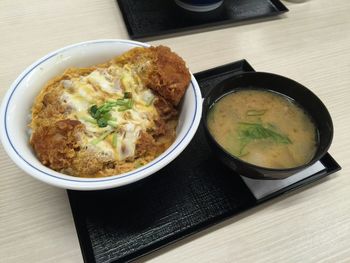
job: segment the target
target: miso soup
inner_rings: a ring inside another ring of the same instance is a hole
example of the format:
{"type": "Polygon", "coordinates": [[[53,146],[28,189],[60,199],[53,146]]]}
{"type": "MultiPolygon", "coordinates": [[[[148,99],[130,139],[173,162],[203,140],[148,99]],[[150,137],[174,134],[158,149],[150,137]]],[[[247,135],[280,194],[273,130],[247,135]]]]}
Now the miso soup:
{"type": "Polygon", "coordinates": [[[281,169],[291,168],[308,163],[313,157],[316,151],[318,140],[317,131],[313,122],[303,109],[297,105],[288,98],[275,92],[263,90],[249,89],[247,90],[241,90],[227,94],[220,99],[210,108],[207,119],[207,124],[210,132],[217,142],[229,153],[245,161],[261,167],[281,169]]]}

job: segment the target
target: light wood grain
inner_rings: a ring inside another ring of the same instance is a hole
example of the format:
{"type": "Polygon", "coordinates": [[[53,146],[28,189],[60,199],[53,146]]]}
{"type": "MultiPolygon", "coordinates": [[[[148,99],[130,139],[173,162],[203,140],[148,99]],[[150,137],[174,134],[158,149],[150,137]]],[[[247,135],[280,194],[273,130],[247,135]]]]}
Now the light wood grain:
{"type": "MultiPolygon", "coordinates": [[[[309,0],[302,3],[284,2],[291,11],[277,19],[162,39],[149,43],[168,45],[186,59],[192,73],[246,57],[256,70],[272,72],[290,77],[304,84],[320,97],[327,106],[333,118],[335,130],[335,136],[330,152],[341,165],[343,170],[311,186],[286,195],[143,258],[138,261],[162,262],[350,262],[350,180],[348,174],[350,166],[350,135],[350,0],[309,0]]],[[[114,0],[87,1],[81,0],[62,0],[58,1],[36,0],[21,1],[1,0],[0,5],[0,34],[1,38],[0,57],[0,94],[1,98],[17,75],[27,66],[50,51],[72,43],[101,38],[128,38],[122,18],[114,0]]],[[[0,262],[83,262],[66,193],[64,190],[52,187],[31,178],[14,165],[0,145],[0,262]]]]}

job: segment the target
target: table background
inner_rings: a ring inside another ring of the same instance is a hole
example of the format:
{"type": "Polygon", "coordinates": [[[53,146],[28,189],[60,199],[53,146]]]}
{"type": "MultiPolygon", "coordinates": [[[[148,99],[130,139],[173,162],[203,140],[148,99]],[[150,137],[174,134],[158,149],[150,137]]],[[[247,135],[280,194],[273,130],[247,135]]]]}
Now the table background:
{"type": "MultiPolygon", "coordinates": [[[[335,136],[329,153],[343,166],[343,170],[308,187],[283,196],[158,251],[139,260],[154,262],[350,262],[350,180],[347,174],[350,167],[350,147],[350,0],[310,0],[302,3],[284,2],[291,11],[277,19],[223,28],[205,32],[167,38],[149,42],[154,45],[161,44],[169,46],[186,60],[191,71],[196,72],[244,58],[257,70],[271,72],[284,75],[304,84],[317,94],[327,106],[333,118],[335,130],[335,136]]],[[[58,1],[48,0],[0,0],[0,99],[12,82],[28,65],[49,52],[72,43],[101,38],[129,38],[120,13],[114,0],[62,0],[58,1]]],[[[66,192],[40,182],[27,175],[14,165],[0,145],[0,262],[83,262],[66,192]]]]}

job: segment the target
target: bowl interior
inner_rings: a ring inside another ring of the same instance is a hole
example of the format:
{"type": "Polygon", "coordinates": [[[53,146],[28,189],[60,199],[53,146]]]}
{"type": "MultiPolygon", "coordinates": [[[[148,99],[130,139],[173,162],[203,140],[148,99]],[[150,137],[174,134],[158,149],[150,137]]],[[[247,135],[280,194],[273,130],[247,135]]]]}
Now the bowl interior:
{"type": "Polygon", "coordinates": [[[163,154],[148,164],[136,170],[120,175],[104,178],[79,178],[65,175],[54,171],[46,167],[39,162],[29,144],[29,130],[27,126],[30,121],[31,108],[35,98],[48,80],[60,74],[66,69],[70,67],[85,67],[105,62],[116,56],[121,54],[132,48],[139,46],[150,46],[140,42],[121,40],[100,40],[86,42],[66,47],[50,54],[39,60],[25,70],[15,81],[5,96],[2,104],[1,113],[2,131],[1,138],[6,151],[15,162],[25,171],[39,179],[51,184],[64,188],[85,190],[94,189],[104,189],[124,185],[136,181],[153,173],[163,167],[177,156],[186,146],[193,136],[199,124],[201,113],[201,94],[197,83],[193,76],[189,87],[186,92],[180,107],[180,113],[176,141],[163,154]]]}
{"type": "MultiPolygon", "coordinates": [[[[331,117],[325,106],[318,97],[304,86],[292,80],[285,77],[270,73],[255,72],[240,74],[225,80],[211,89],[204,101],[203,106],[203,120],[205,124],[205,128],[208,130],[206,122],[206,117],[211,106],[225,94],[241,89],[262,89],[274,91],[288,97],[307,112],[313,121],[318,131],[319,142],[317,150],[312,160],[305,165],[293,168],[283,169],[275,169],[260,167],[258,167],[266,171],[277,170],[293,170],[308,166],[320,159],[325,154],[329,148],[333,137],[333,126],[331,117]]],[[[243,161],[231,155],[234,160],[244,163],[243,161]]],[[[256,166],[246,162],[245,165],[256,166]]],[[[224,150],[222,147],[218,145],[223,152],[224,150]]]]}

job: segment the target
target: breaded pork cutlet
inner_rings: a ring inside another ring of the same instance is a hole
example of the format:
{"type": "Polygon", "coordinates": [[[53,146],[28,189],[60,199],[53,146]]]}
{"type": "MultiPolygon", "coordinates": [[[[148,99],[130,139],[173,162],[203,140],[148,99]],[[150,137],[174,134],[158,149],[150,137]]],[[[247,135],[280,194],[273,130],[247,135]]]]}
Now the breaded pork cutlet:
{"type": "Polygon", "coordinates": [[[167,101],[176,106],[178,105],[188,86],[190,81],[190,74],[183,59],[173,52],[168,47],[162,46],[156,46],[158,47],[143,48],[145,47],[135,48],[114,59],[113,62],[120,65],[131,64],[138,68],[139,75],[145,85],[152,90],[161,96],[167,101]]]}

